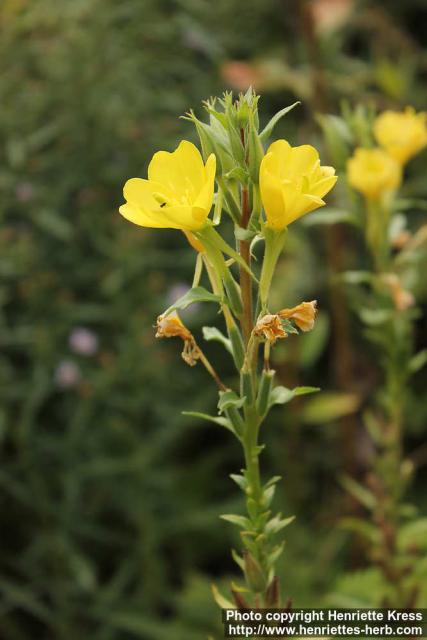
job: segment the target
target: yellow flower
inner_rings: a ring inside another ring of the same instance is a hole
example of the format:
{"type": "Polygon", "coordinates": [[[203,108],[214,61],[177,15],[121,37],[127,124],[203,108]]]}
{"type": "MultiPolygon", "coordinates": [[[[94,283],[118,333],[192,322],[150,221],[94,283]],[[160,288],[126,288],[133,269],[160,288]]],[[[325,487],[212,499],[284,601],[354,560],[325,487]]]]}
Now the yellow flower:
{"type": "Polygon", "coordinates": [[[313,329],[317,310],[317,301],[315,300],[308,302],[303,302],[296,306],[290,309],[286,308],[278,312],[278,314],[281,318],[292,319],[301,330],[305,332],[313,329]]]}
{"type": "Polygon", "coordinates": [[[374,125],[374,134],[377,141],[393,158],[403,165],[411,158],[427,145],[427,114],[422,112],[417,114],[413,108],[407,107],[404,112],[385,111],[376,118],[374,125]]]}
{"type": "Polygon", "coordinates": [[[148,179],[134,178],[127,181],[124,188],[126,203],[120,207],[120,213],[131,222],[141,226],[159,228],[172,228],[190,231],[201,229],[204,225],[213,203],[216,157],[212,153],[204,166],[200,151],[189,141],[182,141],[174,152],[160,151],[154,154],[148,168],[148,179]]]}
{"type": "Polygon", "coordinates": [[[337,178],[333,167],[321,166],[318,152],[314,147],[307,145],[293,147],[285,140],[277,140],[269,148],[261,163],[260,170],[260,184],[261,196],[267,219],[267,225],[276,230],[281,230],[300,217],[309,212],[325,205],[323,198],[335,185],[337,178]]]}
{"type": "Polygon", "coordinates": [[[356,148],[354,155],[347,161],[347,176],[349,184],[355,189],[363,194],[367,199],[374,200],[381,198],[381,196],[398,188],[401,181],[401,167],[390,155],[383,150],[378,148],[369,149],[363,148],[356,148]]]}

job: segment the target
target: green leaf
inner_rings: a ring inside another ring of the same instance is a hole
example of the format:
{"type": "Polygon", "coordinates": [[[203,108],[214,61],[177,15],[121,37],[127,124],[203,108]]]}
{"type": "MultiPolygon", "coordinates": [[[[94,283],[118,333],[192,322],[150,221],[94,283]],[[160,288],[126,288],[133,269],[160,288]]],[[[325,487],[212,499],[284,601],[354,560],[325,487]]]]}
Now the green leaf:
{"type": "Polygon", "coordinates": [[[220,608],[225,609],[234,609],[235,605],[229,600],[225,598],[214,584],[212,584],[211,587],[213,598],[220,608]]]}
{"type": "Polygon", "coordinates": [[[220,516],[220,518],[226,521],[236,525],[245,530],[249,529],[251,525],[250,521],[246,518],[246,517],[234,514],[224,514],[220,516]]]}
{"type": "Polygon", "coordinates": [[[361,535],[365,538],[372,544],[378,544],[380,541],[380,533],[377,527],[369,522],[361,518],[351,517],[346,517],[341,520],[340,525],[343,529],[351,531],[361,535]]]}
{"type": "Polygon", "coordinates": [[[240,568],[243,572],[245,567],[245,566],[243,558],[233,549],[231,551],[232,557],[233,559],[240,568]]]}
{"type": "Polygon", "coordinates": [[[401,526],[398,533],[398,544],[400,549],[405,550],[409,547],[413,546],[420,547],[427,550],[427,517],[420,518],[409,523],[401,526]]]}
{"type": "Polygon", "coordinates": [[[282,117],[283,117],[299,104],[301,104],[299,100],[291,105],[282,109],[273,116],[265,127],[259,135],[260,140],[263,141],[267,140],[271,135],[276,125],[282,117]]]}
{"type": "Polygon", "coordinates": [[[408,367],[411,374],[415,373],[422,369],[427,362],[427,349],[424,349],[411,358],[408,367]]]}
{"type": "Polygon", "coordinates": [[[238,409],[242,407],[245,403],[246,397],[240,398],[232,389],[227,391],[221,392],[219,394],[218,409],[220,413],[227,409],[231,407],[238,409]]]}
{"type": "Polygon", "coordinates": [[[320,391],[320,388],[315,387],[303,386],[297,387],[291,390],[283,386],[276,386],[272,391],[270,395],[270,399],[269,408],[276,404],[285,404],[292,400],[294,397],[314,393],[320,391]]]}
{"type": "Polygon", "coordinates": [[[247,482],[246,478],[242,475],[236,474],[230,474],[230,478],[243,490],[241,491],[245,491],[247,486],[247,482]]]}
{"type": "Polygon", "coordinates": [[[177,310],[186,308],[192,304],[200,302],[214,302],[219,304],[221,301],[221,297],[210,292],[203,287],[199,286],[191,289],[166,310],[163,315],[166,316],[173,312],[177,310]]]}
{"type": "Polygon", "coordinates": [[[224,345],[227,351],[232,354],[231,342],[220,330],[215,327],[204,326],[202,329],[204,339],[207,341],[217,341],[224,345]]]}
{"type": "Polygon", "coordinates": [[[364,506],[371,511],[375,507],[376,503],[376,499],[374,495],[365,487],[359,483],[349,476],[345,476],[347,475],[341,477],[340,481],[343,487],[364,506]]]}
{"type": "Polygon", "coordinates": [[[307,401],[303,411],[303,421],[310,424],[322,424],[339,419],[341,417],[355,413],[359,408],[361,399],[358,395],[353,393],[333,392],[324,392],[319,396],[307,401]]]}
{"type": "Polygon", "coordinates": [[[278,515],[271,519],[267,524],[265,528],[265,532],[272,535],[276,534],[286,527],[294,521],[296,516],[292,516],[282,520],[280,513],[278,515]]]}
{"type": "Polygon", "coordinates": [[[183,415],[196,418],[199,418],[206,421],[209,421],[224,427],[230,430],[234,433],[234,430],[231,424],[227,418],[218,416],[213,416],[200,412],[187,411],[183,411],[182,414],[183,415]]]}

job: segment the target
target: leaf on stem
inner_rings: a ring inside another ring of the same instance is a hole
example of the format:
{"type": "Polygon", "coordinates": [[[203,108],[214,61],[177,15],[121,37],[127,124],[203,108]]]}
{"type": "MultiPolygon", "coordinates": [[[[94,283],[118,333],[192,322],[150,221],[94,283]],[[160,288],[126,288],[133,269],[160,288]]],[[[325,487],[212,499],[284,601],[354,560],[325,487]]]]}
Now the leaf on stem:
{"type": "Polygon", "coordinates": [[[237,409],[241,408],[244,404],[246,400],[246,397],[240,398],[232,389],[227,391],[221,392],[219,394],[218,409],[221,414],[227,409],[233,407],[237,409]]]}
{"type": "Polygon", "coordinates": [[[277,404],[285,404],[292,400],[296,396],[314,393],[320,391],[320,388],[307,386],[303,386],[297,387],[293,389],[289,389],[283,386],[277,386],[271,391],[270,397],[269,408],[277,404]]]}
{"type": "Polygon", "coordinates": [[[251,529],[250,528],[251,524],[248,518],[235,514],[224,514],[220,516],[220,518],[237,526],[245,530],[251,529]]]}
{"type": "Polygon", "coordinates": [[[349,476],[345,476],[347,475],[341,477],[340,481],[342,486],[355,498],[364,506],[371,511],[375,507],[376,503],[376,499],[374,495],[367,489],[359,483],[349,476]]]}
{"type": "Polygon", "coordinates": [[[164,312],[163,316],[166,316],[173,312],[177,310],[186,308],[192,304],[200,302],[214,302],[220,304],[221,300],[221,297],[210,292],[203,287],[199,286],[191,289],[187,292],[172,305],[164,312]]]}
{"type": "Polygon", "coordinates": [[[279,111],[273,116],[265,127],[259,135],[260,140],[264,141],[270,137],[276,125],[280,120],[283,117],[299,104],[302,104],[298,101],[287,107],[286,107],[279,111]]]}
{"type": "Polygon", "coordinates": [[[219,342],[224,345],[227,351],[232,354],[233,353],[232,349],[231,342],[220,330],[215,327],[204,326],[202,329],[204,339],[207,341],[215,341],[219,342]]]}

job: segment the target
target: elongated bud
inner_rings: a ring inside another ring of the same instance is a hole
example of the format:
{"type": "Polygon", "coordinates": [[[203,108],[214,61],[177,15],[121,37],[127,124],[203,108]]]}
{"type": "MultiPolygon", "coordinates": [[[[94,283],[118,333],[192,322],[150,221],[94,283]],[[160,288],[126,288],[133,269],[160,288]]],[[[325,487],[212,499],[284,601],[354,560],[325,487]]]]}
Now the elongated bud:
{"type": "Polygon", "coordinates": [[[229,329],[228,333],[231,343],[232,351],[237,370],[241,370],[243,366],[245,354],[244,346],[241,334],[236,325],[235,324],[229,329]]]}
{"type": "Polygon", "coordinates": [[[266,594],[266,598],[265,602],[266,606],[274,608],[279,606],[280,602],[280,588],[278,576],[274,576],[267,589],[266,594]]]}
{"type": "Polygon", "coordinates": [[[231,592],[233,596],[237,609],[248,609],[251,607],[250,606],[244,598],[240,592],[233,588],[231,588],[231,592]]]}
{"type": "Polygon", "coordinates": [[[261,567],[259,563],[253,556],[250,552],[246,551],[244,554],[244,570],[246,579],[249,585],[254,592],[258,593],[262,592],[265,588],[266,581],[261,567]]]}
{"type": "Polygon", "coordinates": [[[255,399],[254,395],[253,382],[251,372],[242,370],[241,375],[241,395],[246,397],[246,402],[250,405],[254,404],[255,399]]]}
{"type": "Polygon", "coordinates": [[[255,125],[252,111],[249,115],[249,127],[247,136],[248,158],[248,165],[249,171],[252,181],[257,185],[259,181],[259,174],[261,161],[264,156],[264,150],[255,125]]]}
{"type": "Polygon", "coordinates": [[[269,405],[271,391],[272,389],[275,372],[274,370],[266,370],[264,369],[262,373],[259,389],[256,406],[258,415],[262,417],[266,415],[269,405]]]}
{"type": "Polygon", "coordinates": [[[240,289],[238,285],[235,281],[228,269],[224,274],[223,279],[226,292],[230,307],[234,314],[238,316],[242,314],[243,309],[242,305],[240,289]]]}
{"type": "Polygon", "coordinates": [[[228,130],[229,137],[231,149],[234,157],[239,163],[241,166],[245,166],[245,150],[243,146],[240,134],[230,123],[228,130]]]}
{"type": "Polygon", "coordinates": [[[242,418],[238,410],[235,407],[231,406],[224,410],[225,415],[229,419],[231,423],[234,428],[235,433],[239,436],[241,435],[244,429],[244,423],[242,418]]]}

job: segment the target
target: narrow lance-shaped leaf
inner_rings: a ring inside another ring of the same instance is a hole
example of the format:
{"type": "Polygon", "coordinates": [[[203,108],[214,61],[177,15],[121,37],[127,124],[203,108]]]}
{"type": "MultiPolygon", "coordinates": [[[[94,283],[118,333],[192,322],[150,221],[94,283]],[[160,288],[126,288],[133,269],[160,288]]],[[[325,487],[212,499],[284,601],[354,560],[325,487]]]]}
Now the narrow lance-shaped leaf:
{"type": "Polygon", "coordinates": [[[221,300],[221,297],[210,292],[203,287],[199,286],[191,289],[187,292],[165,311],[163,315],[166,316],[173,312],[177,310],[184,309],[192,304],[200,302],[214,302],[220,304],[221,300]]]}
{"type": "Polygon", "coordinates": [[[271,135],[276,125],[282,117],[283,117],[288,113],[295,107],[300,104],[301,104],[299,100],[291,105],[282,109],[273,116],[270,120],[266,126],[259,135],[261,141],[267,140],[271,135]]]}

